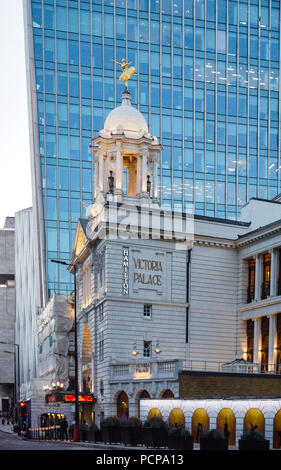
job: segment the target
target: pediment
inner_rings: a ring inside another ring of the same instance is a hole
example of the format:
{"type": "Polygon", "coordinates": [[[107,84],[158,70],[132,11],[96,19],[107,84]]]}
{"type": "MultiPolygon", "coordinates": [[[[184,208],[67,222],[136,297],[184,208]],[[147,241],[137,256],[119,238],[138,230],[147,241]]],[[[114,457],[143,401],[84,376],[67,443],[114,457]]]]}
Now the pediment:
{"type": "Polygon", "coordinates": [[[88,239],[86,235],[86,231],[87,219],[86,221],[81,219],[79,219],[77,225],[75,237],[73,252],[73,255],[78,256],[81,252],[83,249],[88,240],[88,239]]]}

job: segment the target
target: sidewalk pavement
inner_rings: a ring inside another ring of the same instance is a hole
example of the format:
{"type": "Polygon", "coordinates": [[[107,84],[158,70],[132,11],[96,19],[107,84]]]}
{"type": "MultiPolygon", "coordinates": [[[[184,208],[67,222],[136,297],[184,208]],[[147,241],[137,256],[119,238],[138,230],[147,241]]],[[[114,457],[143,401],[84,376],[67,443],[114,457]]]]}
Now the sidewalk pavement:
{"type": "MultiPolygon", "coordinates": [[[[52,441],[55,442],[62,442],[72,444],[76,444],[81,445],[87,447],[91,447],[95,448],[96,447],[100,449],[107,450],[116,450],[120,449],[127,450],[148,450],[146,447],[142,446],[133,447],[131,446],[126,446],[123,444],[105,444],[102,442],[95,443],[93,442],[87,442],[80,441],[76,443],[70,440],[66,441],[61,441],[57,440],[59,441],[52,441]]],[[[18,437],[17,433],[13,433],[13,425],[11,424],[7,424],[3,425],[1,420],[0,423],[0,431],[10,433],[18,437]]],[[[200,448],[199,444],[194,443],[194,450],[199,450],[200,448]]],[[[237,450],[237,447],[233,446],[229,446],[229,450],[237,450]]]]}
{"type": "Polygon", "coordinates": [[[2,418],[0,418],[0,431],[6,432],[9,433],[16,434],[13,431],[13,426],[10,422],[10,424],[6,424],[7,422],[5,419],[5,425],[2,424],[2,418]]]}

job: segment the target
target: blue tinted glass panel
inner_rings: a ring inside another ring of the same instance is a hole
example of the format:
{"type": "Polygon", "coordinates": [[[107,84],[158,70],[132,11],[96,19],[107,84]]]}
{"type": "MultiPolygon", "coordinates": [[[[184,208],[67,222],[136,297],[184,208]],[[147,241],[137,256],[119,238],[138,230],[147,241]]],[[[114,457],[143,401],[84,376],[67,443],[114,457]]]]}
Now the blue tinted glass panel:
{"type": "Polygon", "coordinates": [[[68,28],[69,32],[76,33],[80,32],[79,31],[78,22],[78,9],[68,8],[68,28]]]}
{"type": "Polygon", "coordinates": [[[60,31],[66,31],[66,17],[67,19],[66,12],[66,8],[59,6],[57,6],[56,9],[56,29],[60,31]]]}

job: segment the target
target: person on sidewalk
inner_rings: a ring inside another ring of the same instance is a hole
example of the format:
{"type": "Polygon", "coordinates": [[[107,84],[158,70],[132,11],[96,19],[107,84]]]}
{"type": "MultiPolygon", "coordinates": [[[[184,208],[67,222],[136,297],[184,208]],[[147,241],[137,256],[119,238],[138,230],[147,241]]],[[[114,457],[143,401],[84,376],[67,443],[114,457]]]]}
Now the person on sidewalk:
{"type": "Polygon", "coordinates": [[[67,440],[68,438],[68,423],[66,419],[64,418],[60,425],[61,437],[62,440],[67,440]]]}
{"type": "Polygon", "coordinates": [[[81,425],[80,430],[81,428],[81,434],[82,440],[84,443],[87,439],[87,436],[88,426],[85,420],[84,420],[82,424],[81,425]]]}

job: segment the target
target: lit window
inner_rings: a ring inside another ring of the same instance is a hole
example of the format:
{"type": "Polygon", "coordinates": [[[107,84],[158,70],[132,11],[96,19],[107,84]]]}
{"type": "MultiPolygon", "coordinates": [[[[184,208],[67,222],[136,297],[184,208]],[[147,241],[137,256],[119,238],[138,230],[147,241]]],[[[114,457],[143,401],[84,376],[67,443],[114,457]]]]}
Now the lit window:
{"type": "Polygon", "coordinates": [[[271,253],[267,253],[263,255],[263,275],[262,292],[262,296],[261,294],[262,299],[266,299],[270,294],[270,285],[271,265],[271,253]]]}
{"type": "Polygon", "coordinates": [[[253,299],[254,301],[255,293],[255,260],[254,258],[249,260],[249,266],[248,283],[247,302],[250,303],[253,299]]]}
{"type": "Polygon", "coordinates": [[[145,304],[144,307],[144,311],[143,313],[145,318],[151,318],[152,314],[152,305],[145,304]]]}
{"type": "Polygon", "coordinates": [[[151,357],[151,341],[144,341],[144,351],[143,353],[144,357],[151,357]]]}

